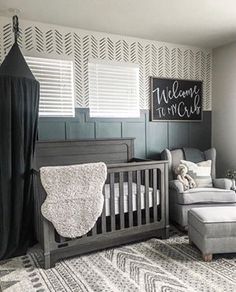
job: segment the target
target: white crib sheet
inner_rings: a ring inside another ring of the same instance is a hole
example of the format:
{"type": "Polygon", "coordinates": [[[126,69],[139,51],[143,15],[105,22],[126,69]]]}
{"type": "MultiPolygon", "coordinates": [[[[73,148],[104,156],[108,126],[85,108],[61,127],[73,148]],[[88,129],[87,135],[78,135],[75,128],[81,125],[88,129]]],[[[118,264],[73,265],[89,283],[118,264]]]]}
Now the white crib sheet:
{"type": "MultiPolygon", "coordinates": [[[[110,216],[110,184],[106,184],[105,187],[105,204],[106,216],[110,216]]],[[[115,214],[119,214],[119,183],[115,183],[114,186],[115,206],[115,214]]],[[[137,211],[137,204],[136,200],[137,192],[137,185],[136,183],[132,183],[132,199],[133,211],[137,211]]],[[[124,182],[123,186],[124,194],[124,213],[128,212],[128,183],[124,182]]],[[[140,189],[140,195],[141,209],[145,209],[145,186],[141,184],[140,189]]],[[[149,207],[153,207],[153,189],[149,187],[149,207]]],[[[158,189],[156,193],[157,205],[161,204],[160,203],[160,192],[158,189]]]]}

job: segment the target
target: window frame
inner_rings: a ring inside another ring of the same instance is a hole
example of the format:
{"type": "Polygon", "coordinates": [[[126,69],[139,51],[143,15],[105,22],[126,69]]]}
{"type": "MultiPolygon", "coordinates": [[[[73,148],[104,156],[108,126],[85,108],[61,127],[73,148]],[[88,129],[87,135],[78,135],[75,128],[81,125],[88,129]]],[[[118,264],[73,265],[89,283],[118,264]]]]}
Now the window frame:
{"type": "Polygon", "coordinates": [[[118,61],[103,59],[88,58],[88,77],[89,97],[89,114],[90,118],[95,119],[117,119],[121,120],[126,119],[138,119],[141,117],[140,100],[140,83],[139,85],[140,79],[139,75],[140,71],[140,67],[139,64],[130,62],[118,61]],[[136,86],[137,97],[136,100],[137,106],[136,104],[137,115],[129,115],[131,116],[125,115],[123,116],[118,113],[114,114],[113,113],[106,115],[102,116],[103,113],[100,115],[91,114],[90,97],[90,73],[89,66],[90,64],[95,65],[100,64],[109,65],[113,65],[119,67],[124,67],[135,68],[138,70],[136,78],[137,83],[136,86]]]}
{"type": "MultiPolygon", "coordinates": [[[[59,61],[57,62],[64,61],[71,62],[71,67],[72,67],[71,71],[72,75],[71,80],[72,102],[72,115],[63,115],[59,113],[56,114],[58,115],[40,115],[40,111],[39,114],[39,118],[75,118],[76,111],[75,113],[76,108],[75,85],[75,66],[74,61],[72,58],[68,58],[64,56],[60,60],[58,57],[41,55],[35,54],[24,54],[24,59],[25,57],[26,62],[30,69],[36,80],[40,83],[40,82],[34,74],[34,73],[28,64],[27,59],[28,58],[41,59],[48,60],[59,61]]],[[[40,105],[40,98],[39,100],[39,107],[40,105]]]]}

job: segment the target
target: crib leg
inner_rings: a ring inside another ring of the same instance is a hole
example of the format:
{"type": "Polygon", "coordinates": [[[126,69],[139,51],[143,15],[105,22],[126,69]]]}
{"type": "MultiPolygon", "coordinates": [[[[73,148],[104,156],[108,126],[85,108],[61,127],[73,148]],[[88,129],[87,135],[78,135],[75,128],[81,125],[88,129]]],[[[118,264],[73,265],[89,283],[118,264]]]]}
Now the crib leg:
{"type": "Polygon", "coordinates": [[[44,257],[44,269],[50,269],[55,267],[55,263],[52,259],[50,253],[48,253],[46,254],[45,252],[44,257]]]}
{"type": "Polygon", "coordinates": [[[162,235],[161,238],[164,239],[168,239],[169,237],[169,228],[167,227],[162,231],[162,235]]]}
{"type": "Polygon", "coordinates": [[[44,267],[45,269],[49,269],[55,267],[55,261],[52,256],[51,251],[53,245],[55,241],[54,234],[54,228],[52,224],[48,221],[45,219],[44,221],[43,219],[43,224],[44,242],[43,248],[44,252],[44,258],[45,262],[44,263],[44,267]]]}

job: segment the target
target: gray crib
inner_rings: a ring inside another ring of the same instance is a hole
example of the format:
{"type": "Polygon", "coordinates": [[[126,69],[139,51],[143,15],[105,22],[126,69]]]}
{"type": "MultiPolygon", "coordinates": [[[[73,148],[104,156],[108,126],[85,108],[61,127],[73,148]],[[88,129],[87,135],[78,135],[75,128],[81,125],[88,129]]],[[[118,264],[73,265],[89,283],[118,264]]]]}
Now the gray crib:
{"type": "Polygon", "coordinates": [[[58,260],[73,256],[91,252],[154,237],[167,238],[169,234],[168,189],[168,161],[153,161],[133,158],[134,148],[134,138],[120,138],[118,139],[106,139],[86,140],[46,142],[37,142],[36,147],[34,178],[35,210],[35,227],[38,240],[44,252],[45,264],[45,269],[53,267],[58,260]],[[107,179],[104,189],[105,200],[103,211],[92,230],[85,235],[76,239],[64,238],[58,234],[51,223],[42,217],[40,209],[46,195],[40,181],[39,172],[40,167],[45,166],[67,165],[94,162],[102,161],[107,164],[108,172],[107,179]],[[108,196],[106,191],[109,191],[108,196]]]}

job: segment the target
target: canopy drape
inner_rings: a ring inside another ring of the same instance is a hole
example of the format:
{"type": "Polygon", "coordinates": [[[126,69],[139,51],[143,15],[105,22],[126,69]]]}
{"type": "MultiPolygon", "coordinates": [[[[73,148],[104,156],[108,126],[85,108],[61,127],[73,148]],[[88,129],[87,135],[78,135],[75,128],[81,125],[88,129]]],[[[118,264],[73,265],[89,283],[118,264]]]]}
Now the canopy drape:
{"type": "Polygon", "coordinates": [[[19,255],[24,254],[29,246],[33,241],[34,236],[33,223],[33,199],[32,168],[34,151],[37,132],[38,117],[39,97],[39,83],[34,77],[25,61],[16,41],[0,67],[0,259],[3,259],[19,255]]]}

